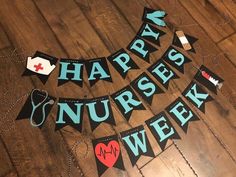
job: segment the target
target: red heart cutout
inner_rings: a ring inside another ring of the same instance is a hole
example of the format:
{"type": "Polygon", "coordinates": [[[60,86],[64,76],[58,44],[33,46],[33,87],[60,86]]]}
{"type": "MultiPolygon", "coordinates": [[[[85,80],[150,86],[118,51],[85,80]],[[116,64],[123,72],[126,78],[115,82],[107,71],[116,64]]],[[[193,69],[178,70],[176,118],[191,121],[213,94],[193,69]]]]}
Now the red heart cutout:
{"type": "Polygon", "coordinates": [[[95,148],[95,154],[99,161],[101,162],[108,167],[113,167],[113,166],[117,160],[119,156],[120,152],[120,148],[118,142],[114,140],[113,140],[109,142],[107,146],[103,143],[98,143],[95,148]]]}

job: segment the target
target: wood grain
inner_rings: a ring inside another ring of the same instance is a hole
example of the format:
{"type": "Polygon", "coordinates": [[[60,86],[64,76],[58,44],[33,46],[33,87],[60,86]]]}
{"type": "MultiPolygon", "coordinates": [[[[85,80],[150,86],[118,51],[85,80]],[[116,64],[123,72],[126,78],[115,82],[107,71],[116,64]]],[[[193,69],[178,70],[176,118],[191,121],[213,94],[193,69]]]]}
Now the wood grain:
{"type": "MultiPolygon", "coordinates": [[[[1,75],[0,80],[1,112],[5,113],[14,101],[32,88],[44,88],[52,95],[57,97],[78,98],[93,98],[113,93],[127,85],[140,74],[150,65],[129,52],[141,69],[129,72],[126,79],[122,79],[115,69],[108,62],[114,83],[100,81],[91,88],[86,78],[82,89],[71,82],[57,88],[58,66],[45,86],[35,77],[20,77],[24,70],[25,58],[31,55],[37,50],[62,58],[83,58],[87,59],[108,56],[121,48],[126,48],[135,35],[142,23],[141,19],[144,5],[156,9],[162,8],[169,14],[166,18],[169,27],[163,29],[167,34],[161,40],[161,45],[155,53],[151,54],[151,64],[159,59],[171,43],[174,29],[180,29],[200,39],[196,45],[196,55],[180,51],[193,60],[193,65],[200,66],[202,63],[226,80],[223,87],[217,95],[211,94],[215,100],[206,104],[206,115],[202,113],[189,104],[192,110],[199,116],[201,120],[190,124],[188,134],[183,132],[171,118],[171,121],[181,136],[181,140],[168,141],[166,151],[162,151],[146,126],[147,133],[156,157],[155,158],[141,157],[137,164],[133,168],[123,145],[121,145],[122,154],[126,171],[118,170],[114,168],[107,170],[103,176],[128,176],[133,177],[166,176],[170,177],[185,176],[222,176],[233,177],[236,172],[235,158],[236,160],[235,121],[235,95],[236,91],[235,74],[235,55],[234,51],[235,39],[235,19],[234,4],[229,0],[221,2],[212,0],[208,1],[200,0],[188,1],[183,0],[177,1],[127,0],[103,0],[99,1],[91,0],[50,0],[18,1],[10,0],[1,2],[0,11],[0,56],[11,56],[2,58],[0,67],[1,75]],[[20,53],[23,49],[25,55],[15,56],[11,53],[15,50],[20,53]],[[230,22],[224,22],[229,18],[230,22]]],[[[147,110],[133,112],[129,124],[124,118],[112,101],[112,108],[117,125],[113,126],[102,124],[92,133],[86,109],[84,114],[83,133],[78,132],[70,127],[66,127],[59,131],[54,132],[56,112],[56,105],[52,110],[45,125],[41,130],[32,128],[27,120],[14,121],[26,97],[19,101],[7,117],[1,116],[1,131],[6,129],[13,123],[12,129],[1,134],[0,152],[1,158],[0,167],[0,176],[10,177],[15,176],[68,176],[68,159],[71,149],[76,142],[82,142],[71,155],[73,160],[69,173],[73,176],[81,176],[81,172],[86,176],[97,176],[97,170],[91,142],[91,139],[112,135],[139,125],[161,111],[179,96],[192,79],[196,71],[188,64],[184,75],[178,72],[180,79],[171,81],[169,89],[164,94],[156,95],[151,106],[139,97],[147,110]]],[[[83,77],[87,78],[86,71],[83,77]]],[[[160,87],[164,88],[157,82],[160,87]]]]}

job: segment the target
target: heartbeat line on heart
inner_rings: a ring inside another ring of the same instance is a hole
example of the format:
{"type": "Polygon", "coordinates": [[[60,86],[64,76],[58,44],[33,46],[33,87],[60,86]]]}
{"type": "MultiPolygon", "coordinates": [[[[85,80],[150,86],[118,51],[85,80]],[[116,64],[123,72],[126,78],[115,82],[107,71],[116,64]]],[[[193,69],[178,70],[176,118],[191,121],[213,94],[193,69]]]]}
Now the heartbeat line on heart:
{"type": "Polygon", "coordinates": [[[110,150],[110,151],[103,150],[102,146],[101,148],[100,146],[100,153],[96,155],[101,156],[103,156],[104,159],[106,159],[106,154],[114,154],[115,158],[116,156],[118,151],[117,148],[113,148],[112,144],[110,150]]]}

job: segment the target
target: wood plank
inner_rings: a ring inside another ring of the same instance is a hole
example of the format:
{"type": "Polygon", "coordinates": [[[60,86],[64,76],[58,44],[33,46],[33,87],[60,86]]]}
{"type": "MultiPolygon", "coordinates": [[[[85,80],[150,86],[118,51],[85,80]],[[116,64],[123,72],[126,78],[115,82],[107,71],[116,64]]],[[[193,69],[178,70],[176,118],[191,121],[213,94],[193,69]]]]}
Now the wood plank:
{"type": "Polygon", "coordinates": [[[5,177],[18,177],[17,173],[13,171],[9,173],[4,176],[5,177]]]}
{"type": "MultiPolygon", "coordinates": [[[[0,49],[2,49],[10,46],[10,44],[8,40],[6,34],[5,36],[5,32],[4,32],[2,27],[0,22],[0,49]]],[[[1,57],[1,63],[3,59],[1,57]]]]}
{"type": "MultiPolygon", "coordinates": [[[[218,176],[216,177],[225,176],[230,176],[228,177],[234,176],[236,168],[235,162],[229,154],[226,149],[222,144],[221,140],[217,140],[217,135],[213,132],[209,131],[210,128],[205,124],[203,124],[199,121],[190,124],[187,134],[180,133],[182,140],[175,141],[178,147],[184,156],[195,171],[198,176],[218,176]],[[225,166],[225,168],[221,168],[221,166],[225,166]]],[[[201,113],[196,110],[195,110],[200,118],[201,113]]],[[[207,109],[212,109],[208,107],[207,109]]]]}
{"type": "Polygon", "coordinates": [[[236,57],[235,59],[236,55],[235,47],[236,39],[236,34],[235,34],[231,36],[222,41],[217,44],[222,50],[223,52],[224,50],[226,54],[229,59],[230,59],[234,66],[236,66],[236,57]]]}
{"type": "Polygon", "coordinates": [[[222,17],[215,9],[211,4],[205,3],[204,5],[200,2],[198,0],[194,1],[182,0],[183,1],[179,1],[186,9],[189,13],[194,19],[204,30],[211,38],[214,42],[217,42],[233,33],[234,33],[234,29],[232,27],[229,23],[225,23],[225,21],[227,21],[226,17],[222,17]]]}
{"type": "Polygon", "coordinates": [[[1,139],[1,136],[0,138],[0,166],[1,164],[0,172],[0,176],[5,176],[9,173],[14,170],[13,164],[12,164],[6,148],[3,143],[1,139]]]}
{"type": "MultiPolygon", "coordinates": [[[[221,16],[225,16],[227,20],[226,19],[226,23],[232,24],[230,25],[234,27],[234,31],[236,28],[236,5],[234,1],[232,0],[227,0],[217,1],[213,0],[209,0],[205,2],[208,4],[210,3],[221,15],[221,16]]],[[[225,23],[221,24],[224,25],[224,24],[225,23]]]]}
{"type": "Polygon", "coordinates": [[[160,155],[147,165],[142,168],[141,169],[143,175],[148,177],[150,176],[154,176],[160,174],[162,175],[160,176],[171,177],[183,177],[185,176],[192,177],[196,175],[193,172],[189,167],[186,162],[175,147],[174,145],[173,145],[160,155]]]}
{"type": "Polygon", "coordinates": [[[5,176],[3,177],[18,177],[17,174],[18,173],[12,172],[10,173],[9,173],[5,176]]]}

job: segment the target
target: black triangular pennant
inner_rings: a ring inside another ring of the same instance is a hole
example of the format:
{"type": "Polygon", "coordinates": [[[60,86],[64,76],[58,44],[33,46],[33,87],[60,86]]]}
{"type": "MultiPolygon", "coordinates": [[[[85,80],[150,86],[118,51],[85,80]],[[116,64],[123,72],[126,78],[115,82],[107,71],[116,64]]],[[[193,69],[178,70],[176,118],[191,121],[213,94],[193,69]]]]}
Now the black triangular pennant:
{"type": "Polygon", "coordinates": [[[216,94],[217,94],[217,86],[219,89],[223,85],[222,83],[224,80],[211,71],[206,67],[203,64],[199,69],[199,70],[194,77],[195,80],[202,84],[211,91],[216,94]]]}
{"type": "Polygon", "coordinates": [[[190,102],[196,107],[204,113],[205,113],[205,103],[213,100],[213,98],[206,92],[201,88],[201,86],[196,83],[197,82],[192,81],[183,92],[182,95],[190,102]]]}
{"type": "Polygon", "coordinates": [[[156,94],[160,94],[165,92],[148,76],[145,72],[140,75],[134,80],[131,83],[131,85],[140,96],[151,105],[152,104],[153,96],[156,94]]]}
{"type": "Polygon", "coordinates": [[[164,150],[168,139],[180,139],[180,137],[179,135],[169,120],[167,116],[164,111],[156,115],[150,119],[146,120],[145,122],[158,143],[162,150],[164,150]]]}
{"type": "Polygon", "coordinates": [[[187,63],[191,62],[193,60],[191,60],[179,51],[173,47],[171,45],[166,51],[162,57],[162,59],[168,63],[180,72],[184,74],[184,65],[187,63]]]}
{"type": "Polygon", "coordinates": [[[60,62],[60,66],[58,80],[58,86],[62,85],[70,81],[81,87],[82,87],[83,83],[83,70],[84,60],[80,59],[81,60],[71,59],[61,59],[60,62]]]}
{"type": "Polygon", "coordinates": [[[195,49],[194,49],[193,45],[198,39],[194,37],[183,33],[183,31],[176,31],[174,34],[174,35],[173,39],[172,44],[187,51],[191,51],[191,52],[195,53],[195,49]]]}
{"type": "Polygon", "coordinates": [[[100,80],[104,80],[110,82],[112,82],[112,80],[108,65],[105,57],[101,57],[103,58],[99,58],[88,60],[85,61],[85,64],[88,75],[88,79],[91,87],[98,81],[100,80]]]}
{"type": "Polygon", "coordinates": [[[165,11],[160,10],[156,10],[145,7],[144,10],[144,11],[143,15],[142,20],[146,22],[151,23],[158,26],[165,27],[166,25],[165,21],[163,19],[167,14],[166,15],[165,11]]]}
{"type": "Polygon", "coordinates": [[[128,45],[127,49],[136,55],[141,58],[145,61],[149,63],[149,59],[150,53],[151,53],[157,50],[157,48],[156,48],[141,38],[137,36],[131,41],[132,42],[128,45]]]}
{"type": "Polygon", "coordinates": [[[84,104],[84,100],[67,98],[59,98],[57,116],[56,125],[55,130],[59,130],[64,127],[68,125],[69,125],[80,132],[82,131],[83,115],[84,104]]]}
{"type": "Polygon", "coordinates": [[[112,98],[116,104],[122,114],[126,119],[128,122],[129,120],[133,110],[145,110],[145,108],[142,103],[138,98],[135,93],[130,86],[127,86],[122,89],[111,95],[112,98]]]}
{"type": "Polygon", "coordinates": [[[141,156],[142,155],[153,157],[155,156],[145,131],[143,124],[139,126],[134,128],[120,133],[122,141],[125,147],[129,157],[132,165],[134,166],[138,160],[141,156]]]}
{"type": "Polygon", "coordinates": [[[92,140],[93,147],[96,161],[98,174],[100,176],[109,168],[115,167],[121,170],[125,170],[124,167],[121,151],[120,145],[119,144],[117,135],[112,135],[114,136],[103,137],[98,139],[92,140]]]}
{"type": "Polygon", "coordinates": [[[107,58],[109,61],[113,66],[119,73],[122,77],[122,78],[126,79],[125,78],[129,70],[135,69],[139,69],[138,65],[137,65],[127,52],[123,49],[123,48],[111,55],[107,58]]]}
{"type": "Polygon", "coordinates": [[[198,116],[194,113],[186,103],[179,97],[176,100],[167,107],[166,106],[166,110],[177,123],[183,130],[186,134],[187,133],[188,125],[190,121],[194,121],[199,120],[198,116]]]}
{"type": "Polygon", "coordinates": [[[98,127],[101,123],[107,123],[112,125],[116,125],[115,122],[113,115],[113,114],[110,103],[109,96],[102,96],[104,97],[100,97],[86,100],[86,105],[88,113],[88,115],[90,119],[90,123],[92,131],[98,127]]]}
{"type": "Polygon", "coordinates": [[[159,60],[148,68],[148,70],[162,85],[167,89],[168,89],[169,83],[170,80],[179,78],[177,74],[166,64],[165,63],[161,58],[160,60],[159,60]]]}
{"type": "Polygon", "coordinates": [[[157,45],[160,46],[160,37],[166,34],[166,33],[155,27],[147,23],[143,23],[138,32],[137,35],[142,38],[147,40],[152,43],[157,45]]]}
{"type": "Polygon", "coordinates": [[[27,119],[29,118],[32,126],[42,128],[42,127],[48,116],[56,100],[57,99],[49,95],[48,94],[46,91],[41,91],[37,89],[33,89],[30,94],[21,110],[16,119],[16,120],[27,119]]]}
{"type": "Polygon", "coordinates": [[[54,69],[55,69],[56,65],[58,59],[57,58],[46,54],[39,51],[35,51],[37,52],[32,56],[34,57],[28,57],[26,67],[26,69],[22,75],[22,76],[26,76],[37,75],[38,77],[44,85],[46,83],[50,75],[54,69]]]}

